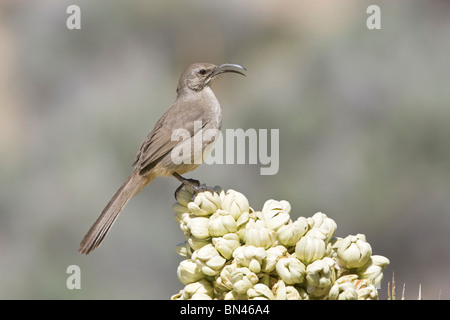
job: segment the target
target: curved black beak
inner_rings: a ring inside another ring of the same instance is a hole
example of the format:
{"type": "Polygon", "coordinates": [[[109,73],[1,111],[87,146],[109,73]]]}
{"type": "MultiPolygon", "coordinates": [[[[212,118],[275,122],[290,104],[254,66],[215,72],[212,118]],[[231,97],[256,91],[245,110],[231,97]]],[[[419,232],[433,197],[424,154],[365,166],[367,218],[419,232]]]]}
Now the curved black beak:
{"type": "Polygon", "coordinates": [[[206,82],[208,83],[215,77],[220,74],[229,72],[232,73],[236,73],[241,75],[246,76],[241,70],[247,71],[248,70],[244,67],[237,64],[223,64],[214,68],[210,75],[209,75],[207,80],[206,82]]]}

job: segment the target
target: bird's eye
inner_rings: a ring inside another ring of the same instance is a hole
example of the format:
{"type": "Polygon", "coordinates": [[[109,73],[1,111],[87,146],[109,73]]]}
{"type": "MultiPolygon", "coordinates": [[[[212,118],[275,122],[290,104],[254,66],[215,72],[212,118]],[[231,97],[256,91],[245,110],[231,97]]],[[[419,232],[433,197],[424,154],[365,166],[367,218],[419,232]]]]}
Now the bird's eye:
{"type": "Polygon", "coordinates": [[[203,69],[203,68],[199,70],[199,74],[204,75],[207,73],[206,69],[203,69]]]}

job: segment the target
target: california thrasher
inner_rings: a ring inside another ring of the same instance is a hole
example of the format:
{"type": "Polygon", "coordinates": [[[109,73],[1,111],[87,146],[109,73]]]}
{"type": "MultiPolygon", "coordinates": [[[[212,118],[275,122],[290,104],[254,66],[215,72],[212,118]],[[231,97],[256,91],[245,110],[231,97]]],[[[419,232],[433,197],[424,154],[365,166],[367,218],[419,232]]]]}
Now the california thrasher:
{"type": "Polygon", "coordinates": [[[196,192],[202,190],[202,186],[194,185],[191,179],[185,179],[181,175],[197,168],[200,164],[209,154],[215,141],[203,141],[202,137],[198,138],[202,134],[202,130],[212,129],[218,131],[221,127],[222,114],[220,106],[210,86],[211,81],[218,75],[227,72],[232,72],[245,75],[241,70],[247,70],[243,67],[235,64],[227,64],[217,65],[206,63],[196,63],[187,67],[181,74],[177,88],[177,97],[174,103],[158,121],[153,129],[147,136],[140,148],[133,164],[134,168],[130,175],[109,202],[87,233],[81,242],[78,251],[83,254],[88,254],[100,245],[120,213],[131,198],[137,194],[147,185],[158,176],[173,176],[183,183],[192,186],[196,192]],[[181,147],[186,144],[192,145],[192,154],[188,155],[189,159],[183,158],[183,162],[178,161],[174,162],[172,151],[177,147],[181,147]],[[173,131],[181,129],[189,133],[187,138],[180,141],[172,138],[173,131]],[[194,159],[194,154],[201,150],[201,159],[194,159]],[[202,141],[199,145],[193,141],[202,141]]]}

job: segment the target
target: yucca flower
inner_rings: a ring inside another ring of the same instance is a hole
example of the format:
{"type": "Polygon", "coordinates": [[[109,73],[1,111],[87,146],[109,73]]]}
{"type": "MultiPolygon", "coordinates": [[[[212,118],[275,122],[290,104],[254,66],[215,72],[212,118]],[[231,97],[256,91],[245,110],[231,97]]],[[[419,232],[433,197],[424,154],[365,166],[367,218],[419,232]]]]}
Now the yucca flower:
{"type": "Polygon", "coordinates": [[[187,259],[180,262],[177,271],[178,280],[186,286],[177,294],[173,295],[171,299],[276,299],[291,300],[326,299],[332,300],[343,299],[378,299],[377,289],[382,281],[383,271],[389,263],[388,259],[379,255],[372,255],[372,249],[363,234],[350,235],[344,238],[335,237],[337,226],[334,220],[323,213],[319,212],[310,217],[299,217],[296,221],[291,221],[291,206],[287,200],[278,201],[271,199],[265,202],[261,211],[256,211],[251,208],[247,199],[243,194],[231,189],[226,191],[216,186],[216,193],[200,192],[193,197],[192,190],[184,189],[177,193],[177,203],[174,204],[175,218],[186,237],[186,241],[177,247],[177,252],[187,259]]]}

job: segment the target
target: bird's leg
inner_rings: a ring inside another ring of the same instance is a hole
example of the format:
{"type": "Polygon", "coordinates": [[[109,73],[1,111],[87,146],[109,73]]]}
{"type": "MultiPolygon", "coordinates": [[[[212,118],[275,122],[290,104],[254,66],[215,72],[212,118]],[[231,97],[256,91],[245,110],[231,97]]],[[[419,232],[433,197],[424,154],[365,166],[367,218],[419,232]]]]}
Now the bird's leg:
{"type": "Polygon", "coordinates": [[[173,176],[181,182],[183,183],[176,189],[175,194],[175,198],[176,198],[179,191],[185,186],[189,186],[193,190],[193,194],[191,200],[192,201],[199,192],[210,191],[208,192],[214,193],[216,192],[213,188],[209,187],[204,184],[200,184],[199,180],[185,178],[178,174],[179,173],[173,172],[173,176]]]}

